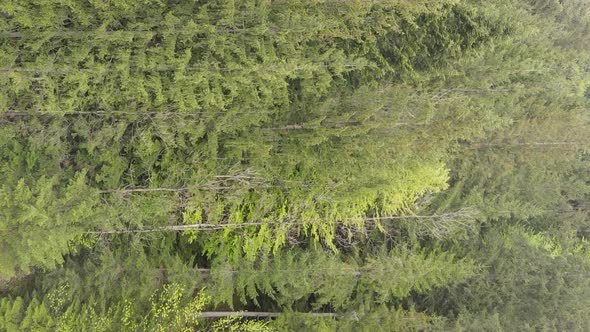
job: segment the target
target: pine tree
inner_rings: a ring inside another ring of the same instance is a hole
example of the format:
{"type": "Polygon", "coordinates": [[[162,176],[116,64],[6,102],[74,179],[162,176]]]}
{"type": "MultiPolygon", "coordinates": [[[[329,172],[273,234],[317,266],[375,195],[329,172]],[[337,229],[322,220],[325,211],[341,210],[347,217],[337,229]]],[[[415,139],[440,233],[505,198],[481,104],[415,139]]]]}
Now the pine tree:
{"type": "Polygon", "coordinates": [[[29,272],[32,267],[51,268],[63,262],[62,255],[71,252],[70,243],[82,234],[89,222],[95,222],[93,208],[96,204],[97,196],[84,184],[84,172],[75,177],[65,188],[59,188],[59,183],[57,177],[49,178],[43,177],[29,185],[24,178],[19,181],[14,189],[4,185],[1,190],[2,232],[2,275],[11,277],[16,271],[29,272]]]}

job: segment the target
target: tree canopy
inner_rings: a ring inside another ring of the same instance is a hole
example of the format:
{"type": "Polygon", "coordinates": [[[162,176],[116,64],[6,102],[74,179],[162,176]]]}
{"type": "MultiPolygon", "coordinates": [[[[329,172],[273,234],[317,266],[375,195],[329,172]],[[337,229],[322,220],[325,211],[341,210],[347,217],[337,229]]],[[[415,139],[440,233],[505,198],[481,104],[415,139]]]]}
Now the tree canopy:
{"type": "Polygon", "coordinates": [[[585,0],[350,0],[56,1],[8,0],[0,4],[0,331],[291,331],[585,331],[590,328],[588,232],[590,228],[590,4],[585,0]]]}

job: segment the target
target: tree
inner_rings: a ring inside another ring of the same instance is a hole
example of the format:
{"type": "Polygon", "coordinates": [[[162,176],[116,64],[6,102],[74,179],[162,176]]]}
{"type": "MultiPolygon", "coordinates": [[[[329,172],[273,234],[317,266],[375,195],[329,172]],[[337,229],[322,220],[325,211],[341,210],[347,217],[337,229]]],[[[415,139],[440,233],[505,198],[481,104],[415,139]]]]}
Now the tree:
{"type": "Polygon", "coordinates": [[[70,242],[78,238],[88,226],[90,222],[96,221],[91,217],[97,212],[92,209],[96,206],[97,195],[87,188],[84,182],[84,175],[82,172],[64,188],[59,188],[58,177],[48,178],[43,177],[29,185],[24,178],[20,180],[14,189],[4,185],[0,190],[0,208],[2,219],[2,237],[1,272],[4,277],[10,277],[18,271],[29,272],[32,267],[51,268],[63,262],[62,255],[71,252],[70,242]]]}
{"type": "Polygon", "coordinates": [[[584,252],[586,244],[569,238],[561,239],[529,231],[525,227],[511,226],[504,222],[506,226],[490,230],[481,236],[481,239],[461,249],[468,256],[478,259],[480,264],[487,266],[487,271],[457,288],[443,288],[431,295],[427,301],[431,312],[457,318],[456,325],[458,330],[467,329],[475,324],[498,326],[505,330],[520,329],[583,330],[588,326],[586,297],[589,290],[587,280],[588,259],[584,252]]]}

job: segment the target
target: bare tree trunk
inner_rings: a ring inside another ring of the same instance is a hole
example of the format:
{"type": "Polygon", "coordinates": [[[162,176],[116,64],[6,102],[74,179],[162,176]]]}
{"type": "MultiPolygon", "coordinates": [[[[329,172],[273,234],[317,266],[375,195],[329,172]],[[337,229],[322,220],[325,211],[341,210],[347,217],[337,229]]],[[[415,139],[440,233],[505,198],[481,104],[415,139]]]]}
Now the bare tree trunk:
{"type": "MultiPolygon", "coordinates": [[[[302,225],[323,222],[320,220],[314,220],[305,223],[296,221],[258,222],[231,223],[213,224],[206,224],[202,223],[198,224],[174,225],[140,229],[124,229],[116,230],[94,231],[85,232],[87,234],[98,234],[102,235],[136,233],[163,232],[179,232],[191,230],[219,230],[233,228],[238,229],[252,226],[271,225],[302,225]]],[[[374,222],[381,222],[414,219],[444,220],[447,221],[463,217],[463,218],[475,215],[478,211],[471,209],[463,209],[456,211],[442,214],[428,215],[389,216],[357,218],[352,218],[340,221],[337,223],[343,223],[351,221],[374,222]]],[[[293,216],[291,218],[296,219],[293,216]]]]}
{"type": "Polygon", "coordinates": [[[121,189],[116,189],[102,190],[98,192],[102,194],[109,193],[125,193],[146,192],[156,192],[160,191],[169,192],[177,192],[184,191],[188,190],[188,187],[182,187],[178,188],[143,188],[121,189]]]}
{"type": "Polygon", "coordinates": [[[529,142],[507,143],[481,143],[472,145],[472,147],[476,148],[494,146],[568,146],[584,144],[581,142],[573,142],[565,141],[563,142],[529,142]]]}
{"type": "MultiPolygon", "coordinates": [[[[188,113],[184,112],[156,111],[139,111],[141,112],[133,111],[28,111],[30,112],[8,110],[10,111],[2,112],[0,114],[6,116],[36,116],[45,115],[49,116],[56,115],[104,115],[108,116],[123,115],[152,115],[175,116],[199,116],[206,112],[202,110],[195,110],[188,113]]],[[[214,112],[221,114],[226,113],[225,111],[221,112],[214,112]]]]}
{"type": "Polygon", "coordinates": [[[217,175],[212,177],[215,179],[207,183],[198,185],[191,187],[187,186],[175,188],[160,187],[154,188],[130,188],[112,189],[100,190],[99,194],[118,193],[124,194],[135,193],[164,192],[182,192],[190,190],[188,189],[203,190],[222,190],[231,188],[235,188],[235,185],[243,185],[258,188],[266,188],[277,187],[268,184],[266,180],[260,177],[250,169],[246,169],[239,173],[228,175],[217,175]]]}
{"type": "MultiPolygon", "coordinates": [[[[274,312],[259,312],[237,311],[221,311],[215,312],[209,311],[207,312],[196,313],[196,317],[201,318],[216,318],[233,317],[256,318],[275,318],[280,316],[284,313],[274,312]]],[[[306,315],[314,317],[331,318],[336,318],[339,316],[334,313],[303,313],[306,315]]]]}
{"type": "Polygon", "coordinates": [[[116,230],[94,231],[89,231],[84,234],[98,234],[102,235],[117,234],[140,233],[163,232],[179,232],[191,230],[219,230],[231,228],[241,228],[251,226],[259,226],[263,224],[262,222],[249,222],[251,223],[219,224],[201,224],[179,225],[175,225],[152,228],[142,229],[122,229],[116,230]]]}

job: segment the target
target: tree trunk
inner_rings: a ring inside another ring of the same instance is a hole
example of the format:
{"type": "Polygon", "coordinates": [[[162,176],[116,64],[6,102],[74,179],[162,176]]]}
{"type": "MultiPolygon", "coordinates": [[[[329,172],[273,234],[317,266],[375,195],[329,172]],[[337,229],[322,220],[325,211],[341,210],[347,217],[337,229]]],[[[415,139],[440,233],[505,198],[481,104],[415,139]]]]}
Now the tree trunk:
{"type": "MultiPolygon", "coordinates": [[[[231,228],[242,228],[251,226],[272,225],[302,225],[305,223],[299,222],[286,221],[282,222],[254,222],[215,224],[206,224],[202,223],[198,224],[174,225],[157,227],[152,228],[138,229],[107,230],[103,231],[91,231],[85,233],[87,234],[98,234],[102,235],[113,234],[138,233],[157,232],[173,232],[193,230],[219,230],[231,228]]],[[[476,215],[478,210],[470,209],[463,209],[448,213],[429,215],[388,216],[374,217],[367,217],[359,219],[365,222],[387,221],[410,219],[451,219],[461,217],[468,217],[476,215]]],[[[356,221],[355,217],[341,221],[340,223],[347,221],[356,221]]],[[[321,222],[319,219],[315,222],[321,222]]],[[[315,221],[311,221],[307,223],[312,223],[315,221]]]]}
{"type": "MultiPolygon", "coordinates": [[[[216,318],[233,317],[256,318],[275,318],[280,316],[284,313],[274,312],[259,312],[237,311],[219,311],[215,312],[209,311],[207,312],[196,313],[196,317],[201,318],[216,318]]],[[[339,316],[334,313],[303,313],[306,315],[314,317],[331,318],[336,318],[339,316]]]]}

